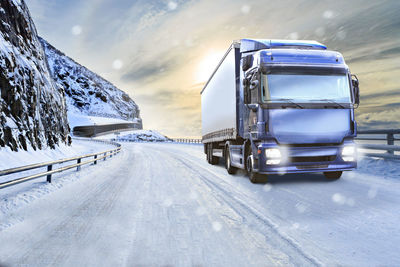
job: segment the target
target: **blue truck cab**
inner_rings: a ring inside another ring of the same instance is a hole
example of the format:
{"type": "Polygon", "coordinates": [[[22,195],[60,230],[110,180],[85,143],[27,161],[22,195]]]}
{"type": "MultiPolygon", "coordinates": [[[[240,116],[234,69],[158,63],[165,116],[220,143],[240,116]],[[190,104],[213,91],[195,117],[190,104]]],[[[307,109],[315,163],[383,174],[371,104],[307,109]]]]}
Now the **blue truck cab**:
{"type": "Polygon", "coordinates": [[[326,178],[339,179],[343,171],[355,169],[357,165],[356,150],[354,139],[357,133],[357,126],[354,115],[354,109],[359,103],[359,90],[356,76],[352,76],[341,53],[327,50],[326,46],[314,41],[242,39],[233,43],[208,81],[202,91],[202,139],[208,163],[217,164],[220,158],[225,158],[225,166],[229,174],[235,173],[238,168],[246,169],[252,182],[266,182],[268,174],[300,173],[309,172],[323,172],[326,178]]]}

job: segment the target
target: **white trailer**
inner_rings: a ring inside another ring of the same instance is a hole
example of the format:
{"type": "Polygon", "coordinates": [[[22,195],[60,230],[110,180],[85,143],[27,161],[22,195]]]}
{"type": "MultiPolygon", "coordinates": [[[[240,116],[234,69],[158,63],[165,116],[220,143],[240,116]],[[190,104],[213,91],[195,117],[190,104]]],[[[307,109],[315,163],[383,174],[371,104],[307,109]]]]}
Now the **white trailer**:
{"type": "Polygon", "coordinates": [[[234,42],[230,47],[207,82],[201,93],[202,127],[202,134],[204,143],[221,141],[232,138],[236,138],[237,134],[237,119],[238,113],[237,106],[239,87],[239,64],[236,64],[236,61],[240,61],[239,55],[239,44],[234,42]]]}

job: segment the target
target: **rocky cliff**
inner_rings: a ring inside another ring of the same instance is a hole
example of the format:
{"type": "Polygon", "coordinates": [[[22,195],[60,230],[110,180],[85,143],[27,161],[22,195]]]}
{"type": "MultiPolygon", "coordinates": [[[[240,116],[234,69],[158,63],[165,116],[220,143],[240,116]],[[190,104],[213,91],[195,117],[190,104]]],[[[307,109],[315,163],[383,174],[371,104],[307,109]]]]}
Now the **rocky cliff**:
{"type": "Polygon", "coordinates": [[[44,47],[50,69],[54,80],[63,86],[65,90],[67,104],[70,111],[80,113],[86,115],[114,118],[138,122],[141,125],[140,111],[137,105],[126,93],[119,89],[111,83],[73,60],[61,52],[44,40],[40,39],[44,47]]]}
{"type": "Polygon", "coordinates": [[[55,83],[50,73],[42,45],[37,36],[36,29],[24,0],[0,0],[0,115],[0,147],[8,146],[13,150],[26,149],[30,146],[35,149],[46,147],[54,148],[59,142],[70,143],[69,128],[67,119],[65,98],[63,88],[55,83]]]}

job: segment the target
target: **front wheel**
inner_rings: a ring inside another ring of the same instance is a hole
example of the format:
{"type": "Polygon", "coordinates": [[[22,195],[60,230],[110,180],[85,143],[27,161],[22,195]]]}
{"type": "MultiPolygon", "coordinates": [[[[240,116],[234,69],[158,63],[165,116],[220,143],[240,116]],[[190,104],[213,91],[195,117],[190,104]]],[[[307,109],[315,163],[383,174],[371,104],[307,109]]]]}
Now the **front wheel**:
{"type": "Polygon", "coordinates": [[[331,172],[324,172],[324,176],[329,179],[339,179],[341,177],[342,173],[342,171],[335,171],[331,172]]]}
{"type": "Polygon", "coordinates": [[[248,155],[246,162],[246,167],[247,173],[251,182],[254,183],[265,183],[269,180],[268,179],[267,175],[263,175],[258,173],[254,171],[253,166],[253,161],[254,161],[251,150],[250,148],[250,155],[248,155]]]}

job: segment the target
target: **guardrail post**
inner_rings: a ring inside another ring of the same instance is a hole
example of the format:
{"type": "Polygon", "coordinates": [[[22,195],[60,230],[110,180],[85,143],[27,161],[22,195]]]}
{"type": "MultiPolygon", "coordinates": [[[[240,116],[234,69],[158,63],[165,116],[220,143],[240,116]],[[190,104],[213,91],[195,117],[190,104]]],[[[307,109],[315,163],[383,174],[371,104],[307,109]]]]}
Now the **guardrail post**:
{"type": "MultiPolygon", "coordinates": [[[[51,183],[51,176],[53,175],[49,174],[47,176],[47,182],[50,183],[51,183]]],[[[48,165],[47,167],[47,171],[51,171],[52,169],[52,165],[48,165]]]]}
{"type": "MultiPolygon", "coordinates": [[[[97,160],[95,160],[94,163],[95,166],[97,164],[97,160]]],[[[96,156],[95,154],[94,159],[97,159],[97,155],[96,156]]]]}
{"type": "MultiPolygon", "coordinates": [[[[390,145],[394,145],[394,134],[392,133],[388,133],[387,136],[387,144],[390,145]]],[[[386,151],[390,154],[394,154],[394,151],[392,150],[388,150],[386,151]]]]}
{"type": "MultiPolygon", "coordinates": [[[[81,165],[77,166],[77,171],[80,171],[81,170],[81,166],[79,166],[81,165]]],[[[81,163],[81,159],[78,159],[77,162],[77,164],[80,164],[81,163]]]]}
{"type": "Polygon", "coordinates": [[[106,160],[107,156],[106,157],[107,153],[104,153],[104,162],[106,160]]]}

